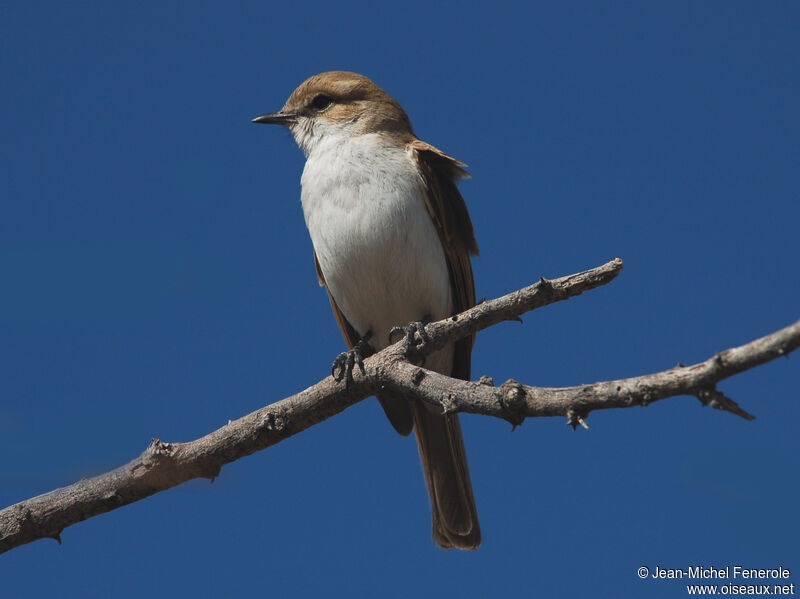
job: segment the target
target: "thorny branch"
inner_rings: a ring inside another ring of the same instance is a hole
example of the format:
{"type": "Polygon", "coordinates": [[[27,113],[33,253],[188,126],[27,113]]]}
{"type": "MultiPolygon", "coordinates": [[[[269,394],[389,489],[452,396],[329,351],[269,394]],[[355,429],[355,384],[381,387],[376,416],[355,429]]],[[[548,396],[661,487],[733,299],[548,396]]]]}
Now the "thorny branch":
{"type": "MultiPolygon", "coordinates": [[[[441,405],[445,411],[476,413],[498,417],[517,425],[527,417],[565,416],[569,424],[587,426],[585,420],[592,410],[643,405],[677,395],[694,395],[704,404],[750,419],[754,418],[715,388],[719,381],[794,351],[800,344],[800,321],[742,346],[726,350],[701,363],[637,377],[566,388],[532,387],[510,380],[496,388],[488,376],[474,382],[458,380],[422,368],[407,361],[403,340],[364,360],[365,372],[355,369],[350,386],[329,377],[299,393],[255,411],[193,442],[167,443],[155,439],[139,457],[115,470],[10,506],[0,511],[0,553],[44,537],[59,540],[63,529],[78,522],[131,503],[195,478],[215,478],[226,464],[280,442],[340,412],[383,388],[393,393],[441,405]]],[[[429,340],[413,353],[420,358],[463,337],[506,320],[518,320],[522,313],[578,295],[612,281],[623,267],[618,259],[584,272],[552,280],[541,279],[538,283],[491,301],[486,301],[454,317],[426,325],[429,340]]]]}

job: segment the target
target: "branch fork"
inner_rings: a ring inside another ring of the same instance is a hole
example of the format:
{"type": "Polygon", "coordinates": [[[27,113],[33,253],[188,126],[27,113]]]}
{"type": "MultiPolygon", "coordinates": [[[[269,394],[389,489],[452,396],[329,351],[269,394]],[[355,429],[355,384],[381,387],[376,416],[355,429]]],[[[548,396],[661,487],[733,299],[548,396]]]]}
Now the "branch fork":
{"type": "MultiPolygon", "coordinates": [[[[59,540],[64,528],[196,478],[214,479],[226,464],[273,445],[343,411],[350,406],[382,390],[438,405],[448,412],[464,412],[500,417],[516,427],[529,417],[564,416],[570,426],[589,428],[585,421],[591,411],[644,405],[678,395],[694,395],[704,404],[752,420],[752,416],[716,389],[719,381],[794,351],[800,346],[800,321],[739,347],[729,349],[697,364],[632,378],[564,388],[532,387],[511,379],[497,387],[489,376],[474,382],[453,379],[408,362],[403,340],[363,360],[364,369],[354,368],[351,382],[329,376],[303,391],[244,416],[199,439],[184,443],[167,443],[155,438],[139,457],[112,471],[36,497],[0,510],[0,553],[44,537],[59,540]]],[[[622,260],[616,259],[593,269],[557,279],[540,279],[537,283],[496,299],[482,302],[460,314],[426,325],[427,341],[415,349],[421,358],[464,337],[504,321],[519,320],[524,312],[567,299],[611,282],[622,270],[622,260]]]]}

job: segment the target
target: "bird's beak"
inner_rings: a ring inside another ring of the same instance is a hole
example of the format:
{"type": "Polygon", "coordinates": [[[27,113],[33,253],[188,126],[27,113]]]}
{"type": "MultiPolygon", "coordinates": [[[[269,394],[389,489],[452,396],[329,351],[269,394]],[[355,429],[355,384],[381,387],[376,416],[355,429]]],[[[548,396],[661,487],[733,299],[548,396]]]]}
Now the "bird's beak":
{"type": "Polygon", "coordinates": [[[296,114],[280,112],[276,112],[267,114],[252,119],[252,123],[267,124],[290,125],[296,122],[297,116],[296,114]]]}

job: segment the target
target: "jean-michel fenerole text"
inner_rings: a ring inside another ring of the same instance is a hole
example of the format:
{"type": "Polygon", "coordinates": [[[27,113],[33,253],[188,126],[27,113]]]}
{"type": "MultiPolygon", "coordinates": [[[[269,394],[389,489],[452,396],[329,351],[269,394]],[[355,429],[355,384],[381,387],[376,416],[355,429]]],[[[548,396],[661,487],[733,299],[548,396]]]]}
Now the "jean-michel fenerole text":
{"type": "Polygon", "coordinates": [[[713,567],[693,566],[683,569],[656,567],[652,570],[651,577],[657,579],[743,579],[752,580],[775,579],[787,579],[790,575],[790,570],[781,566],[768,569],[754,569],[736,565],[717,568],[713,567]]]}

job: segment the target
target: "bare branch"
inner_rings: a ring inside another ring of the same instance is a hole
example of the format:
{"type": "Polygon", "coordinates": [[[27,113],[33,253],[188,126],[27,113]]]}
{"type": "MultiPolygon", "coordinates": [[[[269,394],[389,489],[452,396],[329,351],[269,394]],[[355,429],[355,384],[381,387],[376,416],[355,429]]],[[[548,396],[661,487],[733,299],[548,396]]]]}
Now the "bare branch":
{"type": "Polygon", "coordinates": [[[406,362],[399,362],[396,367],[385,372],[384,387],[394,393],[422,399],[430,403],[441,405],[448,411],[473,413],[499,417],[517,426],[526,417],[566,416],[570,425],[587,427],[585,419],[592,410],[643,406],[668,397],[687,395],[695,396],[705,405],[730,412],[749,420],[755,418],[715,388],[719,382],[734,375],[788,354],[800,347],[800,320],[791,325],[744,345],[716,354],[707,360],[690,366],[679,366],[663,372],[617,380],[564,388],[531,387],[511,380],[496,388],[487,376],[476,382],[455,380],[406,362]]]}
{"type": "MultiPolygon", "coordinates": [[[[0,513],[0,553],[41,538],[60,538],[61,531],[72,524],[133,502],[195,478],[215,478],[224,465],[284,440],[368,397],[382,386],[402,395],[440,404],[445,410],[478,413],[500,417],[518,425],[525,417],[563,415],[571,425],[588,427],[584,421],[590,410],[641,405],[673,395],[696,395],[703,403],[750,417],[714,387],[718,381],[792,351],[800,345],[800,322],[747,345],[724,352],[700,364],[635,378],[560,389],[529,387],[510,380],[498,388],[485,376],[478,382],[455,380],[408,363],[401,341],[364,361],[366,374],[356,371],[349,388],[329,377],[297,394],[253,412],[195,441],[184,443],[165,443],[155,438],[142,455],[120,468],[5,508],[0,513]]],[[[623,268],[618,259],[591,270],[549,281],[543,279],[531,286],[474,307],[460,314],[425,327],[430,339],[417,353],[424,356],[458,339],[505,320],[518,320],[521,313],[572,297],[612,281],[623,268]]]]}

